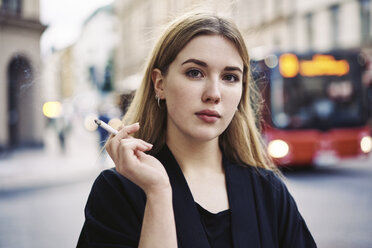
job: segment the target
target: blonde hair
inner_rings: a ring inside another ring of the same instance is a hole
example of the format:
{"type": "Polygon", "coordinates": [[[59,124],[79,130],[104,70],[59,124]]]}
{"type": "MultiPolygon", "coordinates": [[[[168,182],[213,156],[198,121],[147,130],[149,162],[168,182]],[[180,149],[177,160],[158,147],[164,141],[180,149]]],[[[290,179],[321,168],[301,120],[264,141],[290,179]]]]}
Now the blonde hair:
{"type": "Polygon", "coordinates": [[[219,145],[224,155],[229,160],[241,164],[264,168],[276,171],[276,168],[268,156],[258,128],[260,120],[259,115],[260,102],[258,97],[259,95],[250,77],[249,55],[242,36],[236,26],[230,21],[212,14],[211,13],[189,13],[180,17],[171,23],[156,44],[149,59],[143,78],[141,86],[137,91],[133,100],[123,120],[124,124],[130,124],[136,122],[140,123],[141,128],[134,136],[154,144],[151,154],[155,154],[165,145],[167,109],[162,101],[160,108],[155,99],[155,92],[153,83],[151,77],[152,71],[156,68],[160,69],[166,75],[169,66],[174,60],[178,54],[190,40],[200,35],[220,35],[231,41],[237,49],[243,61],[244,66],[243,71],[243,90],[241,99],[234,117],[228,127],[219,137],[219,145]]]}

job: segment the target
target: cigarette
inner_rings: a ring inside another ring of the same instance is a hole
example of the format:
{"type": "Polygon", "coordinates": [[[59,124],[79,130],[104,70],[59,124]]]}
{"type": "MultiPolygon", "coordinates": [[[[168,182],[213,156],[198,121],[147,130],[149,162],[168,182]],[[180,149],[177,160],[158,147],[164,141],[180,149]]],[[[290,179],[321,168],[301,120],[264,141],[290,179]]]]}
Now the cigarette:
{"type": "Polygon", "coordinates": [[[116,135],[118,134],[118,131],[107,124],[103,121],[96,119],[94,120],[96,124],[104,129],[110,133],[116,135]]]}

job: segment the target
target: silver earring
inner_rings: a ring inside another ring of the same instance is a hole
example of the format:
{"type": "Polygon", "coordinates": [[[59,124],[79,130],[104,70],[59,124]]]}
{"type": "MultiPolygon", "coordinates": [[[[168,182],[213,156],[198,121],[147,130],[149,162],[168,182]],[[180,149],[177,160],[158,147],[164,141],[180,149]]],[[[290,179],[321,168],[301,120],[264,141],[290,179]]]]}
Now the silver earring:
{"type": "Polygon", "coordinates": [[[160,105],[160,99],[158,95],[156,93],[155,98],[157,101],[158,107],[161,108],[160,105]]]}

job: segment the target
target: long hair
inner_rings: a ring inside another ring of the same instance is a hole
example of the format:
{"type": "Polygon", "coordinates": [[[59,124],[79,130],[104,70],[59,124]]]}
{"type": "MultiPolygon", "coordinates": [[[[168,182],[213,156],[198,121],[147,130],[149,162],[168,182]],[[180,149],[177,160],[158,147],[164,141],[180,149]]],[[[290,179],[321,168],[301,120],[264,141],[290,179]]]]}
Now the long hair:
{"type": "Polygon", "coordinates": [[[225,157],[233,162],[241,164],[265,168],[271,170],[276,170],[267,153],[259,131],[259,125],[260,121],[259,112],[260,107],[259,94],[255,88],[250,75],[249,55],[243,38],[235,24],[227,19],[219,17],[213,14],[200,13],[189,13],[180,17],[172,22],[168,27],[155,45],[148,62],[140,88],[138,89],[132,102],[122,121],[126,124],[130,124],[136,122],[140,123],[141,128],[134,136],[144,140],[153,144],[153,148],[150,153],[155,155],[165,143],[167,110],[162,100],[160,108],[155,99],[155,91],[151,76],[152,71],[156,68],[160,69],[164,75],[167,73],[169,66],[175,59],[178,54],[186,45],[190,41],[197,36],[202,35],[220,35],[228,39],[234,44],[240,55],[243,61],[244,66],[243,71],[243,90],[241,99],[238,105],[238,109],[228,127],[219,137],[219,145],[225,157]]]}

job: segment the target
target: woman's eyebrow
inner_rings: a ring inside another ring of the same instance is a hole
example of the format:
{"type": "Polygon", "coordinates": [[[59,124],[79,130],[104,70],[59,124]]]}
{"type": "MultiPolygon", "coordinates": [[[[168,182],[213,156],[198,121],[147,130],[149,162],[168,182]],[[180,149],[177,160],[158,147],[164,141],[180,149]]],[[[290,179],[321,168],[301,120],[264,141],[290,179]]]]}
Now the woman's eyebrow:
{"type": "Polygon", "coordinates": [[[204,62],[200,60],[196,59],[189,59],[185,61],[181,64],[183,65],[187,63],[194,63],[203,67],[208,67],[207,63],[204,62]]]}
{"type": "MultiPolygon", "coordinates": [[[[203,67],[208,67],[208,64],[206,62],[196,59],[188,59],[181,64],[183,65],[189,63],[193,63],[203,67]]],[[[230,66],[226,66],[224,69],[224,71],[238,71],[242,73],[242,69],[238,68],[240,67],[230,66]]]]}
{"type": "Polygon", "coordinates": [[[244,72],[238,67],[232,66],[228,66],[224,68],[224,71],[238,71],[242,73],[244,72]]]}

